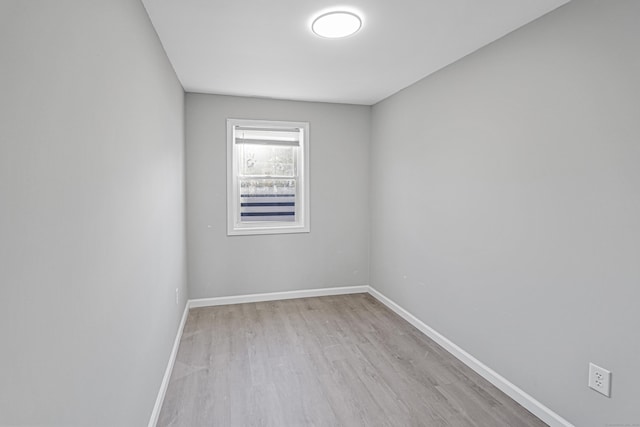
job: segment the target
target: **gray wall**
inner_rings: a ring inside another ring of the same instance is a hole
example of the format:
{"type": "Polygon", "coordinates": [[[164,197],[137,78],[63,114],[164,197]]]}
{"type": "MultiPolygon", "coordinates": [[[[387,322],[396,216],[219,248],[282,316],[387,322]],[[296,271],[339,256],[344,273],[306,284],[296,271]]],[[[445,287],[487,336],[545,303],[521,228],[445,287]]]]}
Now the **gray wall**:
{"type": "Polygon", "coordinates": [[[633,0],[574,0],[573,2],[372,107],[372,285],[464,349],[577,426],[597,426],[640,423],[640,371],[637,362],[640,351],[640,261],[640,2],[633,0]],[[613,371],[613,394],[610,400],[586,387],[589,361],[613,371]]]}
{"type": "Polygon", "coordinates": [[[80,0],[38,1],[2,0],[0,4],[0,338],[0,425],[95,426],[139,426],[147,424],[169,356],[185,300],[175,305],[175,288],[186,294],[184,203],[184,95],[140,1],[125,0],[93,1],[80,0]]]}
{"type": "Polygon", "coordinates": [[[197,298],[368,284],[368,173],[371,107],[285,101],[188,93],[186,98],[187,148],[187,177],[188,265],[190,298],[197,298]],[[310,122],[310,173],[311,233],[228,237],[226,233],[226,118],[304,121],[310,122]]]}

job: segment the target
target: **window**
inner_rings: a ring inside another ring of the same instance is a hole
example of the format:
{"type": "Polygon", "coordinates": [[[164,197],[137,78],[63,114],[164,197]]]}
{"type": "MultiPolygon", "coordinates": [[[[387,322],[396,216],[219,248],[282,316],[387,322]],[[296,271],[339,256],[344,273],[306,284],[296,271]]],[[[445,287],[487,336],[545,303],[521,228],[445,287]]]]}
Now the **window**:
{"type": "Polygon", "coordinates": [[[309,232],[309,181],[308,177],[309,139],[309,124],[305,122],[292,122],[227,119],[227,178],[228,190],[227,195],[228,235],[293,233],[309,232]]]}

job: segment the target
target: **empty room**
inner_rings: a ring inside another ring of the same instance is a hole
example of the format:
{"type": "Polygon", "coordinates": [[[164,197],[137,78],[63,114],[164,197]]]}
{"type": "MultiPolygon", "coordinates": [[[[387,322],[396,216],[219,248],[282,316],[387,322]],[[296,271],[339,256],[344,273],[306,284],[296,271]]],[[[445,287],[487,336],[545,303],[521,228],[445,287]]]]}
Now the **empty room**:
{"type": "Polygon", "coordinates": [[[640,195],[640,0],[423,0],[330,2],[325,0],[0,0],[0,427],[277,426],[589,427],[640,426],[640,195]]]}

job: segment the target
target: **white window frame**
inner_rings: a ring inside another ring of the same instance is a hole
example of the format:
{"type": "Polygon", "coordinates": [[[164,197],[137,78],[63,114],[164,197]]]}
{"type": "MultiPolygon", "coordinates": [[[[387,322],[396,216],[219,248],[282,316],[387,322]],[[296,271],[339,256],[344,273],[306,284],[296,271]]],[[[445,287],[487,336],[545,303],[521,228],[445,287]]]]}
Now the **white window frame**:
{"type": "Polygon", "coordinates": [[[310,233],[309,170],[309,122],[259,120],[236,119],[227,119],[227,236],[240,235],[278,234],[293,233],[310,233]],[[236,138],[235,131],[236,127],[279,130],[295,128],[300,129],[300,138],[297,162],[297,179],[295,209],[296,220],[292,222],[262,221],[250,222],[241,222],[240,208],[239,149],[235,142],[236,138]]]}

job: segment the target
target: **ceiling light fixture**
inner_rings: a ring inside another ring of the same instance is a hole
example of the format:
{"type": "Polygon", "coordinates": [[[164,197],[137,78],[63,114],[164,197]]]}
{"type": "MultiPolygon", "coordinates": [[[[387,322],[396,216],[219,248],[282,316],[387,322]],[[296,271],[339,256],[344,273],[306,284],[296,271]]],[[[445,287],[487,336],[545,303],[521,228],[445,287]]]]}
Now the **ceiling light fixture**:
{"type": "Polygon", "coordinates": [[[349,36],[356,33],[362,27],[362,21],[359,16],[351,12],[343,11],[335,11],[327,13],[321,15],[314,20],[311,26],[313,32],[317,35],[324,38],[341,38],[349,36]]]}

